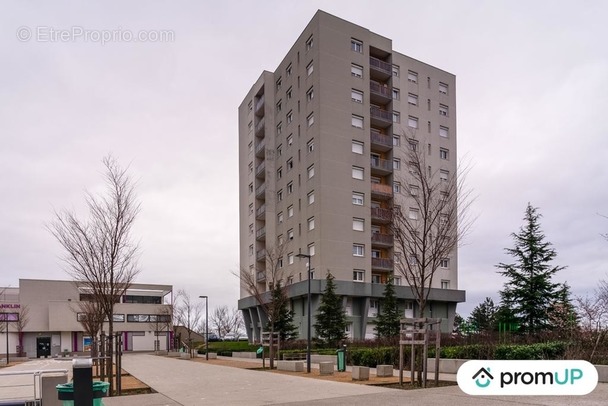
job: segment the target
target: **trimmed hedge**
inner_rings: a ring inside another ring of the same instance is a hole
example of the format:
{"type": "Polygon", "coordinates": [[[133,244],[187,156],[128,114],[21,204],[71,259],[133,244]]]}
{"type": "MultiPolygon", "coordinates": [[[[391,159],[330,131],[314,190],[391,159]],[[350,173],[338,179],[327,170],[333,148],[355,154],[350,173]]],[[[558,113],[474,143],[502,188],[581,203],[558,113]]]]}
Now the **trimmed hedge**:
{"type": "MultiPolygon", "coordinates": [[[[476,359],[483,360],[487,359],[500,360],[555,360],[564,359],[567,347],[567,342],[549,342],[527,345],[499,345],[495,346],[479,345],[471,345],[444,347],[440,349],[440,357],[448,359],[476,359]]],[[[359,348],[348,349],[348,355],[351,365],[366,366],[374,368],[378,365],[392,365],[397,367],[399,363],[399,346],[393,347],[359,348]]],[[[410,346],[404,346],[404,362],[408,365],[410,354],[410,346]]],[[[435,357],[435,351],[433,347],[429,352],[429,358],[435,357]]]]}

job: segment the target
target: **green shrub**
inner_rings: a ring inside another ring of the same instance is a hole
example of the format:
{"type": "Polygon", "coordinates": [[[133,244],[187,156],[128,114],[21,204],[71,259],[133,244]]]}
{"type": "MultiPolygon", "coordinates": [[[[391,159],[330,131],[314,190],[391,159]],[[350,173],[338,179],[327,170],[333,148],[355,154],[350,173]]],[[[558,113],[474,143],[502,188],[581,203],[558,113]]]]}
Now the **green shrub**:
{"type": "MultiPolygon", "coordinates": [[[[366,366],[374,368],[378,365],[389,365],[398,366],[399,362],[399,346],[395,347],[364,348],[359,348],[348,350],[347,356],[349,357],[351,365],[360,366],[366,366]]],[[[404,348],[404,359],[409,359],[409,348],[404,348]]]]}

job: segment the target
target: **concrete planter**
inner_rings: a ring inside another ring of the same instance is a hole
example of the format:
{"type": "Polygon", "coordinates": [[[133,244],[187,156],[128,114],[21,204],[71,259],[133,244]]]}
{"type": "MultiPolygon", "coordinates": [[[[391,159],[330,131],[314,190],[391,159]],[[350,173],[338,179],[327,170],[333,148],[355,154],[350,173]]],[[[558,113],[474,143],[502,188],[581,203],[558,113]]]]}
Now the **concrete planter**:
{"type": "Polygon", "coordinates": [[[301,361],[288,361],[281,360],[277,361],[277,368],[278,370],[294,372],[303,372],[304,368],[304,363],[301,361]]]}
{"type": "Polygon", "coordinates": [[[369,380],[369,373],[370,369],[369,367],[359,366],[353,366],[352,369],[352,380],[361,381],[369,380]]]}
{"type": "Polygon", "coordinates": [[[333,375],[334,373],[334,363],[330,361],[326,362],[321,362],[319,363],[319,367],[320,375],[333,375]]]}
{"type": "Polygon", "coordinates": [[[233,358],[240,358],[255,359],[257,356],[256,352],[233,352],[232,355],[233,358]]]}
{"type": "MultiPolygon", "coordinates": [[[[458,370],[465,362],[470,361],[467,359],[439,359],[439,373],[456,374],[458,370]]],[[[428,358],[428,372],[435,372],[435,358],[428,358]]]]}

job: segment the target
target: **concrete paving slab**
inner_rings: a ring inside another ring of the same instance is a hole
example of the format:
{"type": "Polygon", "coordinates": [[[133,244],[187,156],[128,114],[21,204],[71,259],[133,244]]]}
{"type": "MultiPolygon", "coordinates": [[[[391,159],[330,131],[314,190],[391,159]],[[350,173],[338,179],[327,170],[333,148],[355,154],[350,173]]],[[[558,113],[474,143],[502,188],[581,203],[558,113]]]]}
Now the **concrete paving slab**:
{"type": "Polygon", "coordinates": [[[132,406],[136,405],[155,406],[182,406],[182,404],[174,401],[159,393],[154,394],[135,395],[114,397],[110,397],[103,398],[104,406],[132,406]]]}

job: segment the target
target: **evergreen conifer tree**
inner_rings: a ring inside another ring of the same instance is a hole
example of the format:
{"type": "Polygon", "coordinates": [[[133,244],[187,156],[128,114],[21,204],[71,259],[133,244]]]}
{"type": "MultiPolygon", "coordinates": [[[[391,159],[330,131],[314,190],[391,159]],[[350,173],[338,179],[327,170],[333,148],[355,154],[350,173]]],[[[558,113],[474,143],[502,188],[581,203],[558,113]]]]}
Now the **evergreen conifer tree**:
{"type": "Polygon", "coordinates": [[[287,307],[288,299],[284,290],[279,281],[272,290],[272,303],[276,304],[279,307],[273,311],[274,315],[274,327],[272,330],[269,325],[265,328],[269,331],[279,332],[280,336],[281,342],[292,339],[297,335],[297,328],[294,323],[294,312],[287,307]]]}
{"type": "Polygon", "coordinates": [[[393,277],[390,275],[385,286],[383,299],[380,305],[379,313],[377,317],[375,330],[378,338],[389,338],[398,337],[400,329],[400,320],[401,316],[398,307],[393,281],[393,277]]]}
{"type": "Polygon", "coordinates": [[[331,346],[337,346],[338,342],[346,338],[346,333],[345,331],[347,323],[346,316],[342,304],[342,298],[335,293],[336,287],[333,275],[328,271],[326,279],[326,283],[324,291],[322,295],[314,326],[317,337],[326,343],[331,346]]]}
{"type": "Polygon", "coordinates": [[[552,306],[559,298],[562,285],[552,282],[552,277],[565,267],[551,265],[551,261],[556,257],[556,251],[549,242],[545,241],[545,236],[542,232],[539,223],[540,215],[537,208],[532,207],[529,202],[525,214],[524,223],[519,232],[512,234],[515,244],[514,248],[509,248],[505,251],[514,258],[514,262],[509,264],[501,263],[497,265],[500,273],[508,279],[500,293],[503,307],[509,310],[515,317],[520,327],[520,331],[531,333],[538,333],[551,327],[550,314],[552,306]]]}

